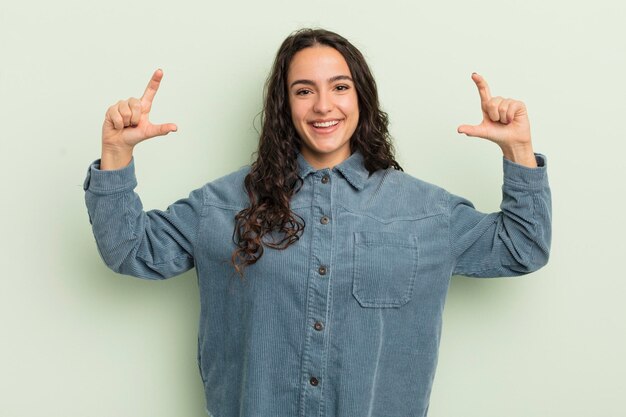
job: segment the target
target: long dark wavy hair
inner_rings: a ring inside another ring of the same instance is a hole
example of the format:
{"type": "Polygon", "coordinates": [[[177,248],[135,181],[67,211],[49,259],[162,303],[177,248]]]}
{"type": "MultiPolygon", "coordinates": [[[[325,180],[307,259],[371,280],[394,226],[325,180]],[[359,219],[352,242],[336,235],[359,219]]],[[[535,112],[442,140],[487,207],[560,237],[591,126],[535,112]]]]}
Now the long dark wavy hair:
{"type": "Polygon", "coordinates": [[[364,57],[350,42],[338,34],[322,29],[301,29],[288,36],[279,48],[271,72],[266,81],[264,93],[264,105],[261,114],[262,127],[255,161],[245,179],[244,183],[251,205],[234,216],[236,222],[233,234],[233,240],[237,247],[232,254],[231,262],[237,272],[242,277],[244,268],[257,262],[263,254],[264,248],[285,249],[298,240],[305,229],[304,220],[290,209],[290,200],[299,190],[303,182],[298,175],[297,157],[301,145],[301,141],[292,122],[287,83],[289,65],[295,54],[305,48],[321,45],[334,48],[344,57],[350,70],[358,97],[359,117],[357,127],[350,141],[351,152],[360,151],[364,158],[365,167],[370,173],[391,167],[398,170],[403,170],[394,158],[394,150],[388,130],[388,115],[380,109],[376,84],[364,57]]]}

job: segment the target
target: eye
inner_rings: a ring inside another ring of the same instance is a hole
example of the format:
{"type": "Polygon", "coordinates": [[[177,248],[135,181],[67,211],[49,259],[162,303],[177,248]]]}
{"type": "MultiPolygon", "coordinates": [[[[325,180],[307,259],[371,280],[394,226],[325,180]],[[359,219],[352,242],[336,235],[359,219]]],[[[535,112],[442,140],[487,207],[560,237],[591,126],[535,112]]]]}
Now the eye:
{"type": "Polygon", "coordinates": [[[350,87],[350,86],[342,84],[343,85],[338,85],[337,84],[336,89],[340,91],[345,91],[349,89],[350,87]]]}
{"type": "Polygon", "coordinates": [[[311,90],[307,89],[301,89],[295,92],[296,95],[301,96],[309,95],[311,92],[311,90]]]}

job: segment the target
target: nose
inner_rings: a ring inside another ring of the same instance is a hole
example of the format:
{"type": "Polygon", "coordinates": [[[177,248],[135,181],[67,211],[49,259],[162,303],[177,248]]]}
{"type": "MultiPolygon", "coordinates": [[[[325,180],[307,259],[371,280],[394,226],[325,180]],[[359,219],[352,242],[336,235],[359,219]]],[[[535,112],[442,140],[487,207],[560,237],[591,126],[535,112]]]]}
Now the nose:
{"type": "Polygon", "coordinates": [[[317,95],[317,98],[312,109],[317,113],[325,114],[328,113],[332,110],[333,106],[332,98],[330,94],[321,90],[317,95]]]}

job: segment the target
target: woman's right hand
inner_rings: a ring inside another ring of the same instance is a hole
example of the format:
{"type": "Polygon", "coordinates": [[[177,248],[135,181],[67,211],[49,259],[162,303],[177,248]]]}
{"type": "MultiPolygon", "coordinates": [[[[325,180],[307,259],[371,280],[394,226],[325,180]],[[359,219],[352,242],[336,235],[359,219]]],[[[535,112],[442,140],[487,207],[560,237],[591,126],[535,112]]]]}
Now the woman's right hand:
{"type": "Polygon", "coordinates": [[[171,123],[154,125],[148,120],[153,100],[159,87],[163,74],[163,70],[157,69],[152,76],[142,97],[138,99],[132,97],[127,100],[121,100],[107,110],[102,130],[102,155],[100,169],[105,170],[119,169],[127,166],[131,159],[134,146],[142,141],[153,137],[165,135],[177,131],[177,126],[171,123]]]}

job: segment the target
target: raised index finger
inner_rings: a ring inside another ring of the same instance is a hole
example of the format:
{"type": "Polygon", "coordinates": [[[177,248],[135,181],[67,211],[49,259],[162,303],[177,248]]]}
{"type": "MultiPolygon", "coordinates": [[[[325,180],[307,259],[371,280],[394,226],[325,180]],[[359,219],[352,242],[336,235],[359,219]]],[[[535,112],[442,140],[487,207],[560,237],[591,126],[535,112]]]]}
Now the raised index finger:
{"type": "Polygon", "coordinates": [[[478,89],[482,104],[491,99],[491,95],[489,87],[487,83],[483,77],[476,73],[472,73],[472,79],[475,83],[478,89]]]}
{"type": "Polygon", "coordinates": [[[161,69],[157,69],[153,74],[151,79],[148,84],[141,99],[142,101],[146,100],[147,102],[151,104],[158,90],[161,80],[163,76],[163,72],[161,69]]]}

